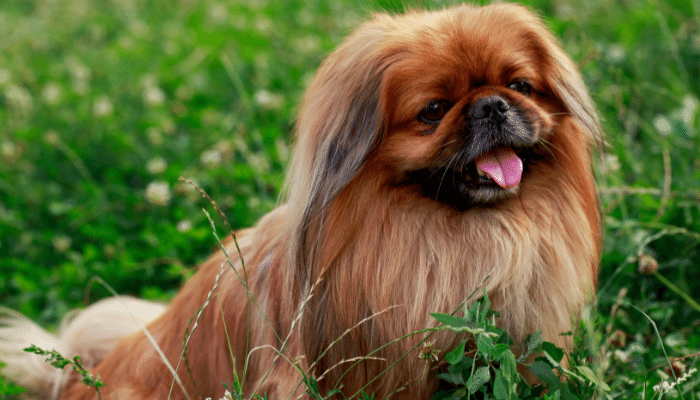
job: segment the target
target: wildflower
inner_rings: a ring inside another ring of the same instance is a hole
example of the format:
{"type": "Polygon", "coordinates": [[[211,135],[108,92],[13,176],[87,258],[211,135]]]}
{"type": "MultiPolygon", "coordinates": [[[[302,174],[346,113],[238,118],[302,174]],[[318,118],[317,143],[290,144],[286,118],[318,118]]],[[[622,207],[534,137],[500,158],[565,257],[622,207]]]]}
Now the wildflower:
{"type": "Polygon", "coordinates": [[[63,235],[55,235],[51,240],[53,246],[55,250],[59,253],[63,253],[67,251],[70,247],[72,241],[71,241],[70,237],[63,235]]]}
{"type": "Polygon", "coordinates": [[[314,23],[314,14],[312,13],[307,9],[301,9],[297,14],[297,20],[301,25],[306,26],[312,26],[314,23]]]}
{"type": "Polygon", "coordinates": [[[265,36],[269,35],[272,29],[273,25],[270,19],[262,15],[258,15],[255,20],[255,27],[257,31],[260,35],[265,36]]]}
{"type": "Polygon", "coordinates": [[[615,347],[622,348],[626,346],[626,336],[625,332],[619,329],[618,329],[613,332],[612,333],[609,339],[609,343],[613,346],[615,347]]]}
{"type": "Polygon", "coordinates": [[[664,116],[658,116],[654,119],[653,124],[659,133],[663,136],[667,136],[671,133],[673,128],[668,118],[664,116]]]}
{"type": "Polygon", "coordinates": [[[418,356],[419,358],[427,360],[436,362],[439,360],[438,355],[438,351],[434,347],[436,342],[432,341],[424,343],[422,348],[418,356]]]}
{"type": "Polygon", "coordinates": [[[21,112],[23,116],[29,116],[34,109],[32,97],[30,93],[27,89],[19,85],[9,84],[5,94],[6,99],[8,104],[12,106],[18,111],[21,112]]]}
{"type": "Polygon", "coordinates": [[[676,360],[673,360],[670,366],[667,366],[664,370],[665,373],[670,376],[674,376],[676,377],[680,376],[684,374],[686,370],[686,365],[680,361],[676,360]]]}
{"type": "Polygon", "coordinates": [[[150,106],[158,106],[162,105],[165,101],[165,93],[161,89],[156,86],[149,86],[145,88],[143,93],[144,103],[150,106]]]}
{"type": "Polygon", "coordinates": [[[108,97],[104,96],[96,101],[93,106],[93,114],[97,117],[106,117],[110,116],[113,112],[113,106],[111,102],[108,97]]]}
{"type": "MultiPolygon", "coordinates": [[[[219,400],[233,400],[233,396],[232,393],[227,390],[225,390],[224,396],[219,400]]],[[[212,400],[211,397],[208,397],[204,400],[212,400]]]]}
{"type": "Polygon", "coordinates": [[[44,137],[44,141],[51,146],[57,146],[60,142],[61,140],[59,135],[56,131],[52,130],[49,130],[45,132],[44,137]]]}
{"type": "Polygon", "coordinates": [[[658,269],[658,261],[650,255],[645,254],[641,254],[638,259],[638,271],[643,274],[647,275],[651,275],[655,273],[658,269]]]}
{"type": "Polygon", "coordinates": [[[293,42],[296,49],[301,52],[305,54],[311,54],[315,52],[320,49],[320,41],[318,37],[309,35],[304,37],[298,38],[293,42]]]}
{"type": "Polygon", "coordinates": [[[654,392],[659,393],[665,393],[674,388],[678,384],[683,382],[691,377],[697,370],[696,368],[692,368],[686,373],[682,377],[678,378],[675,382],[671,383],[667,381],[663,381],[653,387],[654,392]]]}
{"type": "Polygon", "coordinates": [[[211,5],[208,11],[209,13],[209,17],[214,21],[218,23],[224,23],[228,19],[229,15],[228,11],[225,5],[220,3],[216,3],[211,5]]]}
{"type": "Polygon", "coordinates": [[[146,168],[148,172],[155,175],[155,174],[159,174],[163,172],[167,169],[167,164],[165,160],[163,158],[159,157],[155,157],[148,161],[146,168]]]}
{"type": "Polygon", "coordinates": [[[88,93],[90,84],[90,80],[92,75],[91,70],[86,66],[75,59],[68,61],[68,69],[71,73],[72,77],[72,87],[74,92],[81,95],[84,95],[88,93]]]}
{"type": "Polygon", "coordinates": [[[612,44],[607,50],[607,57],[610,62],[614,64],[618,64],[624,61],[625,55],[625,48],[618,44],[612,44]]]}
{"type": "Polygon", "coordinates": [[[170,188],[168,183],[163,181],[155,181],[148,184],[145,195],[147,201],[152,204],[158,206],[165,206],[169,203],[171,196],[170,188]]]}
{"type": "Polygon", "coordinates": [[[183,220],[179,222],[178,221],[177,228],[178,232],[183,233],[184,233],[188,231],[192,228],[192,222],[189,220],[183,220]]]}
{"type": "Polygon", "coordinates": [[[19,153],[17,147],[13,142],[7,141],[3,141],[0,147],[0,153],[3,159],[9,162],[14,161],[17,157],[19,153]]]}
{"type": "Polygon", "coordinates": [[[602,165],[603,171],[618,171],[621,167],[618,156],[613,154],[606,154],[602,156],[602,165]]]}
{"type": "Polygon", "coordinates": [[[284,104],[284,97],[283,95],[270,92],[264,89],[263,89],[256,92],[254,98],[257,105],[264,109],[271,110],[277,110],[281,108],[284,104]]]}
{"type": "Polygon", "coordinates": [[[218,166],[221,164],[222,160],[221,154],[216,150],[210,150],[202,153],[200,157],[200,161],[208,168],[213,168],[218,166]]]}
{"type": "Polygon", "coordinates": [[[684,97],[683,102],[683,106],[680,112],[681,117],[685,124],[690,125],[694,118],[694,116],[699,107],[698,100],[696,97],[688,95],[684,97]]]}
{"type": "Polygon", "coordinates": [[[42,96],[45,102],[50,105],[56,105],[60,103],[62,97],[62,93],[61,86],[55,83],[48,83],[44,88],[42,92],[42,96]]]}

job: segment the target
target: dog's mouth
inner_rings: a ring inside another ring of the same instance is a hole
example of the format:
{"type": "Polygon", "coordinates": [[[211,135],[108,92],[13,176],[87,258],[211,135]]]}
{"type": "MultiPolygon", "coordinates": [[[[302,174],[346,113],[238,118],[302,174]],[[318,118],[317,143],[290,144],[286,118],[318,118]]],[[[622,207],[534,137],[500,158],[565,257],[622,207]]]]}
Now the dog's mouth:
{"type": "Polygon", "coordinates": [[[467,175],[468,179],[480,186],[488,185],[493,186],[494,184],[503,189],[511,189],[517,187],[521,181],[524,168],[523,160],[519,157],[513,149],[506,147],[500,147],[495,149],[481,154],[474,160],[469,169],[474,171],[476,175],[475,179],[473,171],[467,175]]]}
{"type": "Polygon", "coordinates": [[[417,185],[424,196],[449,205],[457,209],[463,210],[476,205],[493,203],[517,193],[527,171],[531,149],[500,146],[481,153],[465,163],[457,163],[450,166],[442,166],[411,171],[401,183],[405,185],[417,185]]]}

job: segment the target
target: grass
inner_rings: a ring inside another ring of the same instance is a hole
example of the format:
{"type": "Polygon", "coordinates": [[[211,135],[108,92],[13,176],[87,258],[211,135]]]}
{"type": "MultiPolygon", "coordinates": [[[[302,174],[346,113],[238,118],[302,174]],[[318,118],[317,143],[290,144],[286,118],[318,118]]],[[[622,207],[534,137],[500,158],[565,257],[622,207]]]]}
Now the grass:
{"type": "MultiPolygon", "coordinates": [[[[422,3],[374,0],[359,4],[345,0],[292,1],[272,0],[227,1],[173,1],[5,0],[0,11],[0,303],[30,316],[44,326],[54,326],[69,309],[110,295],[102,286],[85,284],[98,275],[120,293],[167,300],[192,273],[192,268],[215,248],[209,223],[200,209],[208,205],[190,185],[177,181],[181,175],[194,181],[222,206],[233,228],[250,225],[275,205],[289,156],[294,113],[306,83],[325,55],[368,13],[377,10],[399,11],[422,3]]],[[[581,68],[601,115],[608,144],[597,165],[605,225],[605,240],[597,303],[583,318],[578,358],[588,363],[612,390],[606,394],[614,399],[700,398],[700,374],[696,373],[664,395],[652,389],[700,365],[700,105],[700,1],[533,0],[524,2],[540,12],[581,68]]],[[[13,396],[14,385],[0,381],[0,398],[13,396]]],[[[425,6],[440,7],[443,2],[435,1],[425,6]]]]}

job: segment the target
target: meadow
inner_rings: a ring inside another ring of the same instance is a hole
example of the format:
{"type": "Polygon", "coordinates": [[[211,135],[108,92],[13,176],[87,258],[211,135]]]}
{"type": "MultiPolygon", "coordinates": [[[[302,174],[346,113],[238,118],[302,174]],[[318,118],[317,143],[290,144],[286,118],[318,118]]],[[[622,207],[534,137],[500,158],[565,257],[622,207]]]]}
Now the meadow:
{"type": "MultiPolygon", "coordinates": [[[[451,1],[247,0],[4,0],[0,6],[0,305],[20,311],[47,328],[54,328],[67,311],[111,295],[94,277],[100,277],[119,293],[167,301],[217,245],[203,208],[215,215],[209,202],[179,176],[192,180],[215,200],[235,229],[248,226],[276,205],[291,151],[294,116],[304,89],[321,61],[355,26],[375,10],[399,11],[414,7],[439,8],[451,1]]],[[[530,0],[522,2],[539,12],[580,67],[602,119],[607,142],[596,158],[605,237],[597,300],[582,319],[577,359],[591,368],[592,397],[618,399],[700,399],[700,257],[700,0],[674,1],[650,0],[530,0]]],[[[20,389],[0,379],[0,399],[12,399],[20,389]]],[[[222,238],[228,232],[219,218],[216,229],[222,238]]]]}

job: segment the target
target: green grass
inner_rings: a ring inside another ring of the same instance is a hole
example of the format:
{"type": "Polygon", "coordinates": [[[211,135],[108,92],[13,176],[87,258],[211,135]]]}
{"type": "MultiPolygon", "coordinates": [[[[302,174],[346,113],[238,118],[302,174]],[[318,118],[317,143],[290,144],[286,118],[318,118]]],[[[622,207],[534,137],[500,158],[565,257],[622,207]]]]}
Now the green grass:
{"type": "MultiPolygon", "coordinates": [[[[324,56],[371,11],[422,6],[414,0],[407,7],[397,0],[357,2],[330,0],[309,2],[273,0],[183,1],[4,0],[0,8],[0,304],[21,311],[45,326],[53,326],[67,310],[109,295],[102,286],[89,284],[91,277],[100,276],[119,292],[154,299],[169,299],[216,245],[203,209],[209,203],[177,177],[190,178],[215,199],[235,228],[249,225],[275,205],[289,157],[294,114],[304,87],[324,56]]],[[[664,349],[682,371],[700,367],[700,104],[700,1],[557,1],[535,0],[525,2],[540,12],[581,68],[601,115],[608,145],[597,166],[606,231],[597,305],[583,321],[585,333],[578,338],[581,354],[607,382],[611,399],[659,399],[652,386],[673,378],[665,368],[664,349]],[[657,272],[640,272],[639,266],[658,266],[657,272]]],[[[700,372],[682,383],[682,394],[673,389],[664,398],[700,399],[700,372]]],[[[15,388],[0,380],[0,398],[9,396],[15,388]]],[[[439,0],[427,6],[441,7],[439,0]]]]}

